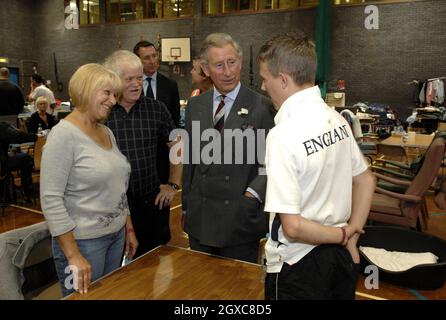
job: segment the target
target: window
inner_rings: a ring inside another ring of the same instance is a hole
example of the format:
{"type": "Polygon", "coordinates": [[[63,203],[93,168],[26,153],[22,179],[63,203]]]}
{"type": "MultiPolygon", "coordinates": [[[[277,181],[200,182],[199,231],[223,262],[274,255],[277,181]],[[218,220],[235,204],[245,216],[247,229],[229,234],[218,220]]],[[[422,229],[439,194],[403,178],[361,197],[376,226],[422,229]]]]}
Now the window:
{"type": "MultiPolygon", "coordinates": [[[[293,9],[309,7],[315,7],[319,5],[319,0],[203,0],[203,14],[208,15],[232,13],[251,11],[263,11],[281,9],[293,9]]],[[[414,0],[331,0],[334,6],[341,5],[348,5],[372,3],[387,2],[409,2],[414,0]]]]}
{"type": "Polygon", "coordinates": [[[191,16],[193,15],[194,0],[106,0],[106,22],[122,22],[156,18],[191,16]]]}
{"type": "Polygon", "coordinates": [[[248,11],[256,11],[274,9],[290,9],[302,7],[313,6],[317,6],[320,0],[203,0],[204,7],[203,5],[204,14],[210,15],[215,14],[239,12],[248,11]]]}
{"type": "Polygon", "coordinates": [[[191,1],[187,0],[165,0],[163,1],[164,5],[163,10],[164,17],[174,17],[187,16],[191,16],[193,15],[193,11],[194,1],[192,0],[191,1]]]}
{"type": "Polygon", "coordinates": [[[97,24],[101,22],[100,19],[100,7],[99,0],[77,0],[77,5],[79,9],[80,23],[80,25],[93,24],[97,24]]]}
{"type": "Polygon", "coordinates": [[[160,15],[161,9],[161,5],[158,3],[161,1],[153,0],[137,0],[136,3],[136,16],[137,20],[147,19],[154,18],[158,18],[160,15]]]}
{"type": "MultiPolygon", "coordinates": [[[[372,1],[370,0],[334,0],[333,3],[334,5],[357,4],[368,2],[372,1]]],[[[374,2],[378,2],[375,0],[374,0],[374,2]]],[[[382,3],[382,0],[381,1],[382,3]]]]}
{"type": "Polygon", "coordinates": [[[416,0],[332,0],[333,5],[337,6],[338,5],[353,5],[358,4],[377,3],[396,2],[405,2],[418,1],[416,0]]]}
{"type": "Polygon", "coordinates": [[[277,0],[259,0],[259,10],[272,9],[276,9],[277,7],[277,0]]]}
{"type": "Polygon", "coordinates": [[[100,0],[64,0],[64,8],[71,5],[76,5],[79,12],[79,24],[82,25],[97,24],[101,22],[100,0]]]}
{"type": "Polygon", "coordinates": [[[71,5],[79,9],[79,25],[97,24],[103,22],[102,19],[106,22],[117,23],[121,22],[138,21],[146,19],[174,17],[188,17],[193,16],[194,8],[194,0],[64,0],[64,8],[71,5]]]}

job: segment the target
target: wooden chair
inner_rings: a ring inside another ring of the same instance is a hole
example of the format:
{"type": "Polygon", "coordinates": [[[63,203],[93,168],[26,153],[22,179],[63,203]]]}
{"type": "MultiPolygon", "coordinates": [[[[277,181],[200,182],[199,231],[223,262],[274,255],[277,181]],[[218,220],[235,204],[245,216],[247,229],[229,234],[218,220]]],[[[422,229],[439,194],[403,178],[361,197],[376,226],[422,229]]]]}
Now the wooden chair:
{"type": "Polygon", "coordinates": [[[40,185],[40,171],[42,155],[43,147],[46,141],[46,137],[38,137],[37,141],[35,142],[33,154],[34,162],[34,170],[32,176],[32,180],[34,187],[34,191],[35,193],[34,198],[39,198],[39,194],[36,190],[36,188],[38,192],[40,185]]]}
{"type": "MultiPolygon", "coordinates": [[[[35,200],[39,198],[37,190],[36,186],[39,187],[40,179],[40,170],[43,147],[46,141],[46,137],[38,137],[31,152],[32,152],[33,157],[34,165],[32,176],[32,181],[33,185],[34,185],[32,198],[35,200]]],[[[21,180],[17,175],[14,180],[14,185],[18,187],[19,188],[21,188],[21,180]]]]}
{"type": "Polygon", "coordinates": [[[371,221],[375,221],[398,225],[405,227],[422,229],[419,218],[420,216],[423,221],[425,228],[427,228],[428,213],[425,204],[425,194],[433,182],[437,175],[445,154],[445,146],[446,140],[442,137],[437,137],[432,143],[425,155],[425,159],[419,171],[412,181],[402,180],[376,173],[375,174],[378,178],[391,183],[399,185],[406,186],[407,188],[404,194],[393,192],[376,186],[376,188],[368,218],[371,221]]]}
{"type": "Polygon", "coordinates": [[[44,137],[38,137],[37,141],[35,142],[33,154],[34,160],[34,171],[36,171],[40,172],[41,161],[42,155],[43,147],[46,141],[46,138],[44,137]]]}
{"type": "Polygon", "coordinates": [[[377,151],[379,159],[387,160],[391,160],[398,161],[406,163],[408,162],[406,151],[403,146],[398,146],[388,145],[380,143],[377,143],[376,148],[377,146],[377,151]]]}

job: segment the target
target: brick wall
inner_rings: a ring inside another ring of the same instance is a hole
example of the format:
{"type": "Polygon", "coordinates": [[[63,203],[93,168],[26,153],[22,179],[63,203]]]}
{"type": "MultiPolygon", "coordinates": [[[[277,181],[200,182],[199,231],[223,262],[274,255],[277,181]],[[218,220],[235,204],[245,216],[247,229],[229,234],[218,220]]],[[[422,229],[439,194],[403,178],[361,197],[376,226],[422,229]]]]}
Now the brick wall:
{"type": "MultiPolygon", "coordinates": [[[[29,0],[20,0],[14,1],[0,0],[0,56],[9,58],[9,62],[8,66],[20,68],[21,61],[25,60],[27,61],[35,59],[36,53],[34,49],[36,36],[38,31],[35,27],[35,22],[33,14],[35,11],[35,1],[29,0]]],[[[23,88],[26,94],[29,90],[29,79],[21,81],[19,78],[20,84],[23,88]]]]}
{"type": "Polygon", "coordinates": [[[446,12],[446,1],[425,1],[406,3],[377,5],[379,12],[379,30],[367,30],[364,26],[364,6],[353,6],[334,9],[333,20],[331,77],[334,84],[337,79],[345,79],[347,104],[352,104],[358,101],[379,102],[387,103],[395,108],[400,117],[405,118],[410,112],[414,104],[412,97],[414,86],[406,84],[414,79],[424,79],[439,76],[446,76],[446,26],[445,22],[446,12]]]}
{"type": "MultiPolygon", "coordinates": [[[[317,13],[316,8],[281,12],[211,17],[201,16],[201,0],[196,0],[194,17],[180,20],[162,21],[82,27],[78,30],[66,30],[64,26],[63,0],[41,0],[35,3],[30,0],[7,1],[0,0],[0,4],[8,3],[10,15],[4,10],[0,13],[2,29],[0,33],[5,41],[0,42],[0,53],[5,52],[17,61],[21,59],[36,59],[39,64],[39,73],[55,82],[52,52],[57,54],[60,80],[64,83],[64,91],[56,94],[63,100],[67,99],[66,89],[69,78],[77,67],[88,62],[102,61],[107,55],[119,48],[131,50],[134,44],[142,38],[156,42],[156,35],[163,37],[177,37],[190,36],[192,40],[192,55],[196,54],[203,39],[211,32],[228,32],[240,43],[244,51],[244,63],[241,80],[249,85],[249,47],[253,46],[254,58],[260,46],[274,34],[299,28],[314,38],[317,13]],[[20,25],[15,29],[5,22],[8,16],[13,16],[15,25],[20,25]]],[[[446,0],[427,0],[411,2],[377,5],[379,10],[379,30],[368,30],[364,28],[365,6],[335,7],[332,12],[332,58],[330,87],[334,88],[338,79],[345,79],[347,104],[363,101],[387,103],[394,107],[401,117],[406,117],[412,104],[412,87],[406,83],[413,79],[423,79],[436,76],[446,76],[446,25],[443,20],[446,15],[446,0]]],[[[173,75],[171,66],[164,64],[160,70],[178,81],[181,99],[186,99],[191,91],[190,74],[190,63],[182,64],[182,75],[173,75]]],[[[259,88],[258,69],[254,61],[254,87],[259,88]]]]}

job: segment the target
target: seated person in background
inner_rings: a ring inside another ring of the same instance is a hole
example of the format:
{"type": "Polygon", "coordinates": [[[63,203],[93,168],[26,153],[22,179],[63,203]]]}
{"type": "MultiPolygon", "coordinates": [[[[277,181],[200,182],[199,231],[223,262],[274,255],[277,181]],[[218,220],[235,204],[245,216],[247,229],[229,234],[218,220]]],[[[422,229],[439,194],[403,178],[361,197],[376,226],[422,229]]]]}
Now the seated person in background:
{"type": "Polygon", "coordinates": [[[33,158],[26,153],[18,152],[17,153],[8,155],[9,144],[12,144],[28,142],[33,142],[37,140],[37,135],[30,133],[24,133],[13,126],[5,122],[0,122],[0,162],[1,176],[7,175],[7,172],[20,170],[21,183],[25,194],[25,201],[30,203],[30,197],[33,190],[32,176],[33,162],[33,158]]]}
{"type": "Polygon", "coordinates": [[[42,96],[37,98],[35,103],[37,108],[36,112],[32,114],[28,127],[28,132],[33,133],[38,133],[39,125],[43,131],[44,130],[51,129],[55,124],[55,117],[47,112],[46,111],[48,108],[48,102],[46,98],[42,96]]]}
{"type": "Polygon", "coordinates": [[[192,83],[194,87],[197,87],[191,92],[191,97],[197,96],[202,93],[212,88],[213,87],[213,83],[210,77],[206,76],[201,67],[201,60],[197,58],[193,60],[193,67],[190,72],[191,73],[192,83]]]}
{"type": "Polygon", "coordinates": [[[37,74],[33,74],[31,77],[31,91],[27,98],[29,102],[35,101],[40,96],[44,96],[47,100],[49,104],[49,108],[47,110],[48,113],[53,114],[54,110],[56,106],[56,102],[54,94],[44,83],[43,77],[37,74]]]}

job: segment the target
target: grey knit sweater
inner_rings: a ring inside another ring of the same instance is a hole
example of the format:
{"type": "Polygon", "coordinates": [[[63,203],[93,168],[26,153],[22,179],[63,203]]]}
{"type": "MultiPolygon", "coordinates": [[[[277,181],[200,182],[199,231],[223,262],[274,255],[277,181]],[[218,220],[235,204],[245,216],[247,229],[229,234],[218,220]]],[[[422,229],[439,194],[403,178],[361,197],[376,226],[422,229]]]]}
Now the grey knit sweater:
{"type": "Polygon", "coordinates": [[[53,237],[72,231],[76,239],[88,239],[97,238],[117,231],[124,226],[129,212],[126,194],[130,172],[130,165],[125,157],[119,150],[112,132],[107,128],[112,144],[112,148],[107,150],[100,146],[76,126],[68,121],[62,120],[51,131],[44,146],[41,165],[40,192],[42,209],[53,237]]]}

